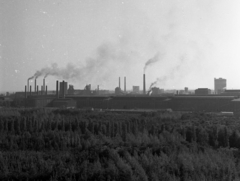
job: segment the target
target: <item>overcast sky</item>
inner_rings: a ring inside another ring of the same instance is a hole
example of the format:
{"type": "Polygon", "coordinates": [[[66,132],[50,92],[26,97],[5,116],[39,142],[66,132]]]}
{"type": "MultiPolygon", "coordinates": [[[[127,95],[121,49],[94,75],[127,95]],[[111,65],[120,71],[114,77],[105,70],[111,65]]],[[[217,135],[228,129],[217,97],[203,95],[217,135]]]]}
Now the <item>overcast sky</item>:
{"type": "Polygon", "coordinates": [[[122,77],[123,86],[123,76],[127,76],[127,89],[132,89],[132,85],[139,85],[142,90],[142,76],[146,62],[153,57],[158,59],[147,65],[145,73],[148,88],[152,82],[158,80],[156,86],[166,89],[182,89],[187,86],[191,89],[207,87],[213,89],[213,79],[222,77],[227,79],[227,89],[240,88],[240,62],[240,19],[240,0],[130,0],[126,1],[114,0],[11,0],[0,0],[0,91],[23,91],[28,78],[39,72],[38,83],[42,84],[42,79],[48,71],[57,70],[58,74],[47,76],[46,81],[50,89],[54,89],[56,80],[65,80],[74,85],[75,89],[82,89],[87,84],[91,84],[94,90],[99,84],[101,89],[113,89],[118,86],[118,76],[122,77]]]}

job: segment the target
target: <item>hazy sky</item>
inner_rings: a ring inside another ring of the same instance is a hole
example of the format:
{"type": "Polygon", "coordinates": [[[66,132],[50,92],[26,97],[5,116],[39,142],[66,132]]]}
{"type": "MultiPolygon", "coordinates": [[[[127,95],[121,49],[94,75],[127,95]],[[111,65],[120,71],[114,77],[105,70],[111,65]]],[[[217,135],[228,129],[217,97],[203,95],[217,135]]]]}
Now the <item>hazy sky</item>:
{"type": "Polygon", "coordinates": [[[193,89],[201,87],[214,88],[212,79],[222,77],[227,79],[227,88],[240,88],[240,62],[240,19],[240,0],[131,0],[125,1],[113,0],[0,0],[0,91],[22,91],[27,83],[27,79],[39,71],[38,83],[41,84],[46,72],[50,72],[56,76],[50,75],[45,79],[50,89],[54,89],[56,80],[66,80],[76,88],[81,89],[88,83],[95,89],[99,84],[102,89],[113,89],[118,86],[118,76],[122,77],[123,86],[123,76],[127,76],[127,89],[132,89],[132,85],[139,85],[142,90],[142,76],[145,64],[151,57],[155,60],[146,67],[146,80],[148,88],[152,82],[158,80],[157,86],[166,89],[182,89],[186,87],[193,89]]]}

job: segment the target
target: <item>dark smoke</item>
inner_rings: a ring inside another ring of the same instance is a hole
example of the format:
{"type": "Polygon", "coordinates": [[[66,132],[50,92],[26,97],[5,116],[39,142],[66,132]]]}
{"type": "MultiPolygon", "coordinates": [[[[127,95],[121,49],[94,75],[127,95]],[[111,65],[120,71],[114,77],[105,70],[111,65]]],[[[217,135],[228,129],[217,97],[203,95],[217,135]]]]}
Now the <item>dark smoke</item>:
{"type": "Polygon", "coordinates": [[[150,87],[149,88],[150,91],[152,87],[156,85],[159,80],[159,78],[157,78],[157,80],[151,83],[150,87]]]}
{"type": "Polygon", "coordinates": [[[158,77],[155,81],[150,84],[149,90],[150,92],[153,87],[154,86],[159,83],[162,85],[163,85],[169,80],[175,78],[175,73],[178,73],[181,68],[183,64],[186,59],[185,55],[183,55],[178,59],[180,59],[179,63],[175,66],[171,68],[168,74],[162,77],[158,77]]]}
{"type": "Polygon", "coordinates": [[[69,62],[65,68],[59,68],[57,64],[55,63],[53,64],[49,67],[47,67],[40,70],[42,76],[43,74],[44,78],[47,78],[49,76],[55,76],[59,78],[66,79],[68,80],[69,79],[79,76],[81,72],[81,69],[70,63],[69,62]]]}
{"type": "Polygon", "coordinates": [[[32,79],[34,79],[35,76],[32,76],[28,78],[28,81],[32,79]]]}
{"type": "Polygon", "coordinates": [[[124,64],[129,59],[128,56],[128,52],[125,52],[119,44],[115,45],[108,43],[107,43],[98,47],[94,58],[92,57],[87,58],[84,64],[80,66],[77,64],[68,63],[65,67],[62,68],[58,67],[58,63],[54,63],[51,65],[41,69],[36,72],[33,77],[37,77],[42,76],[45,78],[49,76],[53,76],[62,79],[75,81],[79,81],[79,80],[83,82],[93,81],[93,82],[98,84],[102,83],[103,79],[105,81],[109,78],[111,73],[116,71],[117,70],[117,66],[115,65],[124,64]]]}
{"type": "Polygon", "coordinates": [[[40,76],[41,76],[41,72],[39,71],[37,71],[34,75],[35,80],[36,79],[40,76]]]}
{"type": "Polygon", "coordinates": [[[152,64],[155,63],[160,60],[159,57],[159,52],[157,52],[155,56],[147,61],[145,64],[144,69],[144,74],[145,72],[147,67],[152,64]]]}
{"type": "Polygon", "coordinates": [[[164,77],[158,78],[153,82],[150,84],[148,92],[150,92],[155,85],[159,83],[163,84],[164,80],[165,82],[167,78],[165,75],[164,77]]]}

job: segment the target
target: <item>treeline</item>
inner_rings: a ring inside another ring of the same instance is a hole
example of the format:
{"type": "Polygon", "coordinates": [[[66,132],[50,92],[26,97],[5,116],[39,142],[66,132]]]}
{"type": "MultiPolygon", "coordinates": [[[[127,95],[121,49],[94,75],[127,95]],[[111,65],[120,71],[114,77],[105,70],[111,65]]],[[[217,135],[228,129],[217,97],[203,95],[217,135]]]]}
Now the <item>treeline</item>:
{"type": "Polygon", "coordinates": [[[0,180],[7,180],[120,180],[193,180],[238,180],[240,172],[239,165],[240,131],[239,119],[231,117],[219,117],[202,113],[186,114],[163,112],[138,114],[121,114],[87,111],[69,110],[65,109],[61,110],[31,109],[15,109],[6,114],[0,113],[0,180]]]}

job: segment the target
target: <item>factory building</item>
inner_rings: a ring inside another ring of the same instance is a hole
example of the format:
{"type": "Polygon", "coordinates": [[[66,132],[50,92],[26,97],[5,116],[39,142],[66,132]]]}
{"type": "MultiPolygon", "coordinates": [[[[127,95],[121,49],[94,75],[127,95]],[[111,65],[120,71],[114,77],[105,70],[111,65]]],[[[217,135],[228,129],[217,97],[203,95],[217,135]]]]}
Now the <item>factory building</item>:
{"type": "Polygon", "coordinates": [[[207,88],[199,88],[195,90],[195,95],[206,95],[211,94],[211,90],[207,88]]]}
{"type": "MultiPolygon", "coordinates": [[[[50,107],[67,108],[71,107],[84,108],[115,109],[171,109],[174,111],[207,111],[212,112],[227,111],[240,113],[240,101],[234,101],[240,94],[240,90],[225,90],[226,96],[222,95],[209,95],[211,91],[207,88],[200,88],[195,90],[195,95],[174,95],[160,94],[162,90],[156,87],[152,88],[152,92],[151,96],[139,94],[140,90],[140,86],[133,86],[133,92],[137,94],[133,95],[124,95],[124,93],[119,86],[115,89],[116,96],[112,95],[99,95],[100,91],[98,87],[95,92],[98,92],[96,95],[91,89],[91,84],[86,85],[83,90],[74,90],[73,85],[69,85],[68,91],[67,88],[68,83],[64,81],[60,82],[56,81],[56,90],[54,90],[55,94],[50,94],[46,87],[44,95],[40,93],[31,92],[32,89],[30,85],[30,92],[27,92],[27,85],[25,88],[25,92],[23,92],[16,94],[19,100],[22,99],[23,101],[19,101],[19,106],[32,107],[50,107]],[[238,96],[228,96],[234,93],[238,96]]],[[[184,89],[182,90],[186,92],[190,90],[184,89]]],[[[125,91],[125,86],[123,86],[123,87],[125,91]]]]}
{"type": "Polygon", "coordinates": [[[64,98],[66,94],[68,94],[67,90],[68,84],[67,82],[63,81],[61,82],[60,83],[60,92],[59,90],[60,94],[60,97],[64,98]]]}
{"type": "Polygon", "coordinates": [[[115,95],[121,95],[122,93],[122,91],[120,87],[116,87],[115,90],[115,95]]]}
{"type": "Polygon", "coordinates": [[[57,99],[54,99],[51,104],[52,107],[65,108],[75,108],[76,106],[76,101],[72,99],[66,98],[61,98],[57,99]]]}
{"type": "Polygon", "coordinates": [[[77,95],[82,96],[97,95],[104,95],[109,94],[111,93],[107,90],[100,90],[99,84],[95,90],[91,90],[91,84],[87,84],[84,88],[85,89],[74,89],[74,86],[73,85],[69,85],[69,87],[67,91],[68,95],[77,95]]]}
{"type": "Polygon", "coordinates": [[[74,95],[74,86],[73,85],[69,85],[68,92],[69,95],[74,95]]]}
{"type": "Polygon", "coordinates": [[[88,84],[88,86],[87,84],[82,92],[82,95],[93,95],[93,91],[91,89],[91,84],[88,84]]]}
{"type": "Polygon", "coordinates": [[[225,90],[226,86],[226,79],[214,79],[214,91],[222,94],[217,95],[211,95],[211,90],[207,88],[200,88],[195,90],[195,95],[183,95],[191,93],[190,92],[187,87],[180,91],[175,95],[165,90],[153,87],[150,92],[151,94],[147,95],[148,91],[146,89],[146,77],[143,73],[143,89],[140,90],[140,86],[133,86],[133,94],[126,94],[126,77],[124,77],[124,83],[121,90],[121,81],[119,76],[118,88],[117,86],[115,90],[115,95],[111,94],[111,96],[109,91],[103,90],[99,90],[99,85],[95,90],[91,90],[91,84],[87,84],[84,89],[76,90],[73,85],[69,85],[68,89],[68,83],[64,81],[60,82],[56,81],[56,90],[52,91],[48,91],[44,79],[42,87],[39,92],[36,80],[34,85],[29,85],[29,79],[25,87],[25,92],[16,93],[16,98],[23,101],[21,102],[22,106],[29,107],[49,107],[70,108],[68,107],[87,108],[112,109],[167,109],[169,108],[175,111],[211,111],[209,112],[225,111],[240,112],[240,101],[233,101],[240,96],[240,90],[225,90]],[[224,92],[220,91],[224,90],[224,92]],[[107,94],[109,95],[102,95],[107,94]]]}
{"type": "Polygon", "coordinates": [[[232,96],[238,96],[239,98],[240,94],[240,90],[238,89],[231,89],[227,90],[224,90],[223,94],[222,92],[221,95],[232,96]]]}
{"type": "Polygon", "coordinates": [[[157,95],[165,93],[164,92],[164,90],[157,87],[153,87],[151,90],[151,92],[152,90],[151,95],[157,95]]]}
{"type": "Polygon", "coordinates": [[[140,87],[138,86],[133,86],[133,91],[132,89],[133,93],[138,94],[140,93],[140,87]]]}
{"type": "Polygon", "coordinates": [[[216,79],[218,78],[214,78],[214,88],[215,94],[220,94],[224,92],[224,88],[225,90],[227,85],[226,84],[227,80],[222,78],[216,79]]]}
{"type": "Polygon", "coordinates": [[[44,96],[32,96],[28,97],[26,100],[25,98],[24,105],[26,107],[52,107],[51,103],[54,99],[54,97],[52,96],[42,97],[44,96]]]}

